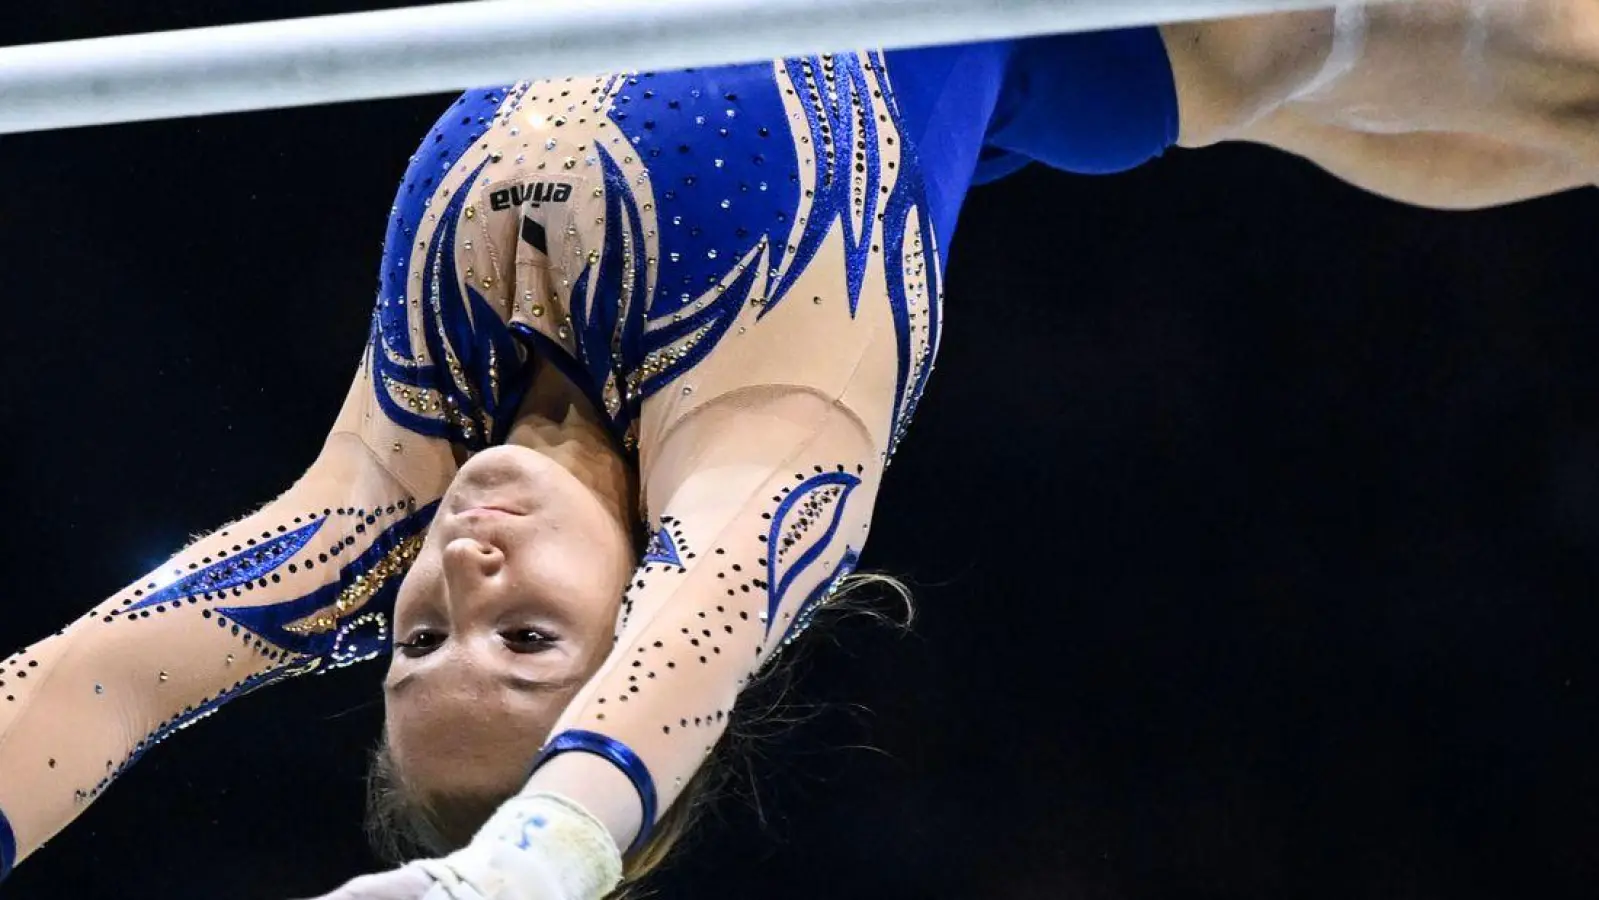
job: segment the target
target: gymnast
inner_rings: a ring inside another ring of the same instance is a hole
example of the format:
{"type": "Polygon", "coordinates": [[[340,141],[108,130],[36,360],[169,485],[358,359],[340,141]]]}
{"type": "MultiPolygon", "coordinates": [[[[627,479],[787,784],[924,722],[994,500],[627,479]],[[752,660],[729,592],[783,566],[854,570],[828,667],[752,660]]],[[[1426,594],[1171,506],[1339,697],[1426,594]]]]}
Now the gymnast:
{"type": "Polygon", "coordinates": [[[468,92],[449,109],[413,155],[390,216],[372,328],[350,392],[315,463],[281,498],[205,538],[0,667],[0,870],[34,852],[150,747],[237,697],[288,677],[387,655],[385,730],[374,762],[374,812],[426,859],[345,885],[339,900],[434,897],[593,900],[641,877],[662,859],[692,813],[700,767],[723,735],[740,693],[850,577],[864,544],[879,483],[925,388],[939,343],[942,271],[965,192],[1037,160],[1076,173],[1125,171],[1173,147],[1246,139],[1304,155],[1358,185],[1410,202],[1443,207],[1489,206],[1582,184],[1590,136],[1560,126],[1571,96],[1537,93],[1576,51],[1551,39],[1553,0],[1539,14],[1466,2],[1307,14],[903,52],[866,52],[712,69],[571,79],[468,92]],[[1407,107],[1402,89],[1426,74],[1430,96],[1407,107]],[[1501,64],[1522,93],[1486,88],[1501,64]]]}

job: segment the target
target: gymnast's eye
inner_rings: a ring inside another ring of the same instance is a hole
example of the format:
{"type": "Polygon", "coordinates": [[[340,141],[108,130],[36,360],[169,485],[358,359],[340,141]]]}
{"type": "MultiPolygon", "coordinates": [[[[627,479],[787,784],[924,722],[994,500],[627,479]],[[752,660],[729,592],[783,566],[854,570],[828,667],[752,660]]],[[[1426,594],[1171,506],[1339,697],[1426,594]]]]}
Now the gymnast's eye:
{"type": "Polygon", "coordinates": [[[423,656],[435,649],[443,642],[443,635],[437,632],[427,631],[419,631],[404,641],[396,642],[396,646],[405,655],[409,657],[418,657],[423,656]]]}
{"type": "Polygon", "coordinates": [[[536,653],[547,649],[554,644],[556,638],[532,628],[516,628],[501,632],[501,636],[509,648],[518,653],[536,653]]]}

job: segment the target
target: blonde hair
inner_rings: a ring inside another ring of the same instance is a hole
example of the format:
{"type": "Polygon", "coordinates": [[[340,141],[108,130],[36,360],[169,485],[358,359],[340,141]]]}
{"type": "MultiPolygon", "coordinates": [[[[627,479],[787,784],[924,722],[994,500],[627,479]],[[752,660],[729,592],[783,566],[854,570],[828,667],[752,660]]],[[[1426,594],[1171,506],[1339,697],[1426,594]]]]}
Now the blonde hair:
{"type": "MultiPolygon", "coordinates": [[[[415,858],[440,858],[461,849],[520,784],[503,793],[439,796],[414,789],[406,783],[384,739],[373,752],[366,780],[366,831],[373,850],[385,861],[396,865],[415,858]]],[[[640,882],[661,868],[680,844],[718,792],[714,789],[722,777],[721,756],[727,743],[724,737],[657,823],[648,841],[638,850],[625,856],[622,883],[608,900],[622,900],[633,895],[640,882]]],[[[891,576],[868,573],[848,576],[822,605],[823,609],[868,616],[907,629],[914,613],[910,588],[891,576]],[[896,617],[861,603],[844,603],[868,587],[880,588],[897,598],[903,615],[896,617]]],[[[755,680],[764,681],[781,667],[769,664],[755,680]]],[[[734,712],[742,718],[744,709],[734,712]]]]}

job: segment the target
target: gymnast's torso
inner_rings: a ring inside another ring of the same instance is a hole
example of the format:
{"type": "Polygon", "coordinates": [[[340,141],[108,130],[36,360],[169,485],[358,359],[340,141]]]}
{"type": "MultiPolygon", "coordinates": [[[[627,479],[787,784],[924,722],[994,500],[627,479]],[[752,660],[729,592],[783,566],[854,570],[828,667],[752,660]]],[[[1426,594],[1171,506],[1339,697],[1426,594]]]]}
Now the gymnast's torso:
{"type": "Polygon", "coordinates": [[[515,409],[519,369],[530,355],[560,368],[592,397],[628,449],[714,392],[711,358],[738,357],[726,371],[735,382],[750,383],[761,373],[798,384],[861,315],[862,295],[882,300],[898,349],[892,407],[867,416],[888,432],[902,428],[926,378],[938,337],[940,278],[959,209],[970,186],[1009,174],[1034,159],[1077,172],[1129,169],[1163,150],[1176,139],[1176,100],[1160,36],[1150,29],[1090,36],[783,60],[772,63],[526,84],[467,93],[442,117],[413,158],[397,196],[386,238],[371,360],[386,416],[417,433],[447,438],[471,451],[497,442],[515,409]],[[839,257],[838,283],[808,284],[824,246],[839,257]],[[647,418],[642,403],[676,384],[680,399],[662,402],[673,410],[647,418]],[[782,333],[781,347],[735,353],[761,331],[782,333]],[[699,384],[677,384],[692,370],[699,384]]]}

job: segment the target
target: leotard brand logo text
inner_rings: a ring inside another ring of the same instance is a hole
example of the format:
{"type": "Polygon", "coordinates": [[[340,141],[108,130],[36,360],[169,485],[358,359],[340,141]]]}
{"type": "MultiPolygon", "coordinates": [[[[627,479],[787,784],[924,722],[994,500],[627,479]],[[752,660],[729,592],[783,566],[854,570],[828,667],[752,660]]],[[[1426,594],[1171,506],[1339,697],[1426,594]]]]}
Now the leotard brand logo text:
{"type": "Polygon", "coordinates": [[[525,205],[537,208],[547,203],[557,204],[568,201],[572,193],[572,186],[566,183],[552,182],[534,182],[524,185],[518,185],[495,191],[490,196],[491,207],[495,211],[503,211],[525,205]]]}

